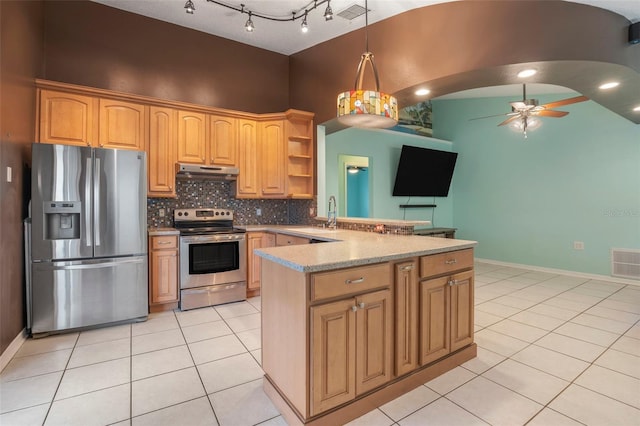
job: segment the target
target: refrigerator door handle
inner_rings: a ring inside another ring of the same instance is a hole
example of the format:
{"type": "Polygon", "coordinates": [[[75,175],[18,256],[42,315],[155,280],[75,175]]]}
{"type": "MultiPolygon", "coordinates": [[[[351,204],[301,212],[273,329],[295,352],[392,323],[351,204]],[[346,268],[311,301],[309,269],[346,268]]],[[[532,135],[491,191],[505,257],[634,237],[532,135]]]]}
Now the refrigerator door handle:
{"type": "Polygon", "coordinates": [[[92,263],[88,263],[65,265],[54,265],[50,268],[53,270],[71,270],[94,269],[108,267],[112,267],[117,265],[128,264],[136,264],[144,262],[144,258],[138,258],[125,259],[106,262],[92,263]]]}
{"type": "Polygon", "coordinates": [[[100,238],[100,203],[101,199],[100,184],[100,158],[96,156],[95,161],[94,188],[94,214],[95,234],[95,245],[99,247],[101,243],[100,238]]]}
{"type": "Polygon", "coordinates": [[[90,156],[86,160],[86,164],[85,191],[84,214],[86,234],[86,246],[92,246],[93,242],[93,230],[91,214],[91,183],[93,175],[92,170],[92,160],[90,156]]]}

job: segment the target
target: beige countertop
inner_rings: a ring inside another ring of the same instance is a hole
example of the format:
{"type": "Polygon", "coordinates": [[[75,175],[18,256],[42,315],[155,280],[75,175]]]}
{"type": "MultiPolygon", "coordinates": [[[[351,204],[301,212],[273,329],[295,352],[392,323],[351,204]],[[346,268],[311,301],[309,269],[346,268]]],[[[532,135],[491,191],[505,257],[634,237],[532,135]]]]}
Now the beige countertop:
{"type": "Polygon", "coordinates": [[[478,242],[472,241],[431,237],[426,236],[383,234],[338,229],[333,230],[304,226],[300,227],[283,225],[279,226],[260,225],[246,227],[246,231],[268,231],[284,233],[327,241],[327,243],[275,247],[259,249],[254,252],[261,257],[283,265],[294,270],[305,272],[316,272],[402,259],[412,257],[439,253],[475,247],[478,242]]]}
{"type": "Polygon", "coordinates": [[[176,235],[179,235],[179,231],[177,229],[169,227],[151,227],[149,228],[148,229],[148,235],[151,236],[176,235]]]}

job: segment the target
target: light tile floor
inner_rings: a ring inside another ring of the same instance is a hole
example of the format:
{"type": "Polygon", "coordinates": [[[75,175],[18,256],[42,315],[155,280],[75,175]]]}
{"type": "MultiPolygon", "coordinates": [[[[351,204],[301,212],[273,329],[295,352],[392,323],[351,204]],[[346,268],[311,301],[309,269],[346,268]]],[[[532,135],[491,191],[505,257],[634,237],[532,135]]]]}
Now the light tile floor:
{"type": "MultiPolygon", "coordinates": [[[[480,263],[476,264],[476,337],[478,357],[353,421],[351,425],[551,425],[640,425],[640,287],[480,263]]],[[[28,340],[0,375],[0,424],[4,426],[23,425],[245,425],[285,425],[284,421],[262,390],[259,297],[244,302],[183,312],[152,314],[147,322],[28,340]]]]}

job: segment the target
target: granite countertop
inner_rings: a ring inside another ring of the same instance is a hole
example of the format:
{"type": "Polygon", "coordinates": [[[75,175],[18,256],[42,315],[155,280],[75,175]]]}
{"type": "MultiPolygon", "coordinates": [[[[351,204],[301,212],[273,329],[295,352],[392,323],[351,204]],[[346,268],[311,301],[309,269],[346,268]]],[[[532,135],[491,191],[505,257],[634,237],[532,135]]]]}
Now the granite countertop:
{"type": "Polygon", "coordinates": [[[176,229],[171,227],[151,227],[149,228],[148,229],[148,235],[151,236],[176,235],[179,235],[179,230],[176,229]]]}
{"type": "Polygon", "coordinates": [[[475,247],[478,242],[472,241],[411,235],[380,234],[368,232],[354,231],[339,229],[333,230],[313,227],[277,226],[263,225],[255,228],[251,226],[246,227],[247,231],[266,231],[279,232],[327,241],[328,243],[274,247],[258,249],[254,252],[261,257],[283,265],[294,270],[305,272],[317,272],[402,259],[417,256],[427,255],[475,247]]]}

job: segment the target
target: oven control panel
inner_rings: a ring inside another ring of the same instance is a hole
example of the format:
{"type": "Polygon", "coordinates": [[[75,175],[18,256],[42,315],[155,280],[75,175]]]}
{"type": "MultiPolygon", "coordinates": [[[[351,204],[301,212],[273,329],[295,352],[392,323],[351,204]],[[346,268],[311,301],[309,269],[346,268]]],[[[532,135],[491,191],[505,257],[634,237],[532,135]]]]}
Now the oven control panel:
{"type": "Polygon", "coordinates": [[[204,221],[209,222],[211,221],[222,220],[226,221],[233,220],[233,211],[226,209],[202,208],[196,209],[178,209],[174,210],[174,221],[204,221]]]}

